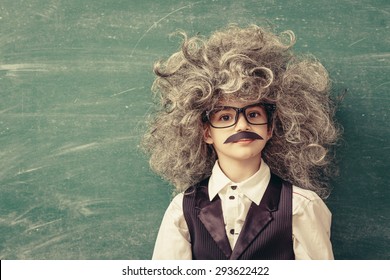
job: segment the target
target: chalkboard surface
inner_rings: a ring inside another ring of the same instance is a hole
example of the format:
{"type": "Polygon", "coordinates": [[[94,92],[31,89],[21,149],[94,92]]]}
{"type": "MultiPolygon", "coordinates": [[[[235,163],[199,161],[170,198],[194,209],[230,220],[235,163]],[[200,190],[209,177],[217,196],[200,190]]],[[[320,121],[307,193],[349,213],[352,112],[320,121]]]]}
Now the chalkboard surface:
{"type": "Polygon", "coordinates": [[[340,177],[334,179],[333,192],[327,203],[333,214],[332,240],[336,259],[390,259],[389,132],[390,78],[390,3],[386,0],[334,0],[322,1],[288,0],[203,1],[173,0],[162,1],[136,0],[1,0],[0,8],[0,259],[149,259],[162,216],[171,198],[172,187],[149,171],[148,163],[138,146],[152,102],[150,87],[153,80],[152,63],[162,57],[166,57],[178,48],[178,40],[169,38],[169,34],[181,29],[191,34],[207,34],[232,22],[241,25],[271,23],[276,31],[293,30],[298,37],[296,52],[315,54],[325,65],[331,74],[335,95],[347,91],[336,116],[344,128],[344,140],[338,151],[340,163],[340,177]]]}

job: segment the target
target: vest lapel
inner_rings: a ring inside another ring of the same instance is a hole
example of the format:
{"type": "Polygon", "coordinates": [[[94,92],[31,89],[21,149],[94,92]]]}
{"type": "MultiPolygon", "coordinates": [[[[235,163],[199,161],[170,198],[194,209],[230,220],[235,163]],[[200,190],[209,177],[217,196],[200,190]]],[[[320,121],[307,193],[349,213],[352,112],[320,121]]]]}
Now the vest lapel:
{"type": "Polygon", "coordinates": [[[228,239],[226,235],[225,226],[223,218],[221,203],[219,196],[217,196],[210,202],[205,206],[201,207],[198,217],[219,247],[228,259],[232,252],[228,239]]]}
{"type": "Polygon", "coordinates": [[[275,176],[271,174],[271,179],[266,191],[258,207],[253,201],[249,210],[244,224],[241,232],[232,253],[230,259],[238,259],[241,255],[253,241],[264,228],[273,220],[272,213],[274,211],[276,211],[279,203],[280,195],[282,185],[280,180],[275,176]]]}

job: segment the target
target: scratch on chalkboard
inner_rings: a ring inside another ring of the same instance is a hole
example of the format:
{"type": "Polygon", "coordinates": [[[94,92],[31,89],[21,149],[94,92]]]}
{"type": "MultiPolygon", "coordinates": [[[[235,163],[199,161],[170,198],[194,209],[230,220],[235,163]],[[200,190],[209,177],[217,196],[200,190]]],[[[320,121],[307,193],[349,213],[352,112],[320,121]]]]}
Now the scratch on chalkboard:
{"type": "Polygon", "coordinates": [[[40,166],[40,167],[31,168],[27,170],[19,170],[17,174],[17,175],[21,175],[22,174],[34,172],[34,171],[42,169],[44,166],[40,166]]]}
{"type": "Polygon", "coordinates": [[[5,112],[11,111],[11,110],[16,108],[20,106],[19,105],[15,105],[17,106],[13,106],[2,110],[0,110],[0,114],[7,113],[5,112]]]}
{"type": "Polygon", "coordinates": [[[50,20],[56,14],[58,10],[58,8],[60,4],[59,0],[54,0],[56,1],[51,1],[54,3],[51,3],[45,6],[45,9],[44,9],[40,12],[35,13],[36,15],[46,19],[46,20],[50,20]]]}
{"type": "Polygon", "coordinates": [[[32,207],[21,214],[15,218],[14,217],[10,223],[11,226],[16,225],[26,220],[26,218],[25,218],[27,215],[29,213],[37,207],[36,206],[32,207]]]}
{"type": "Polygon", "coordinates": [[[152,24],[144,34],[139,38],[131,52],[130,56],[132,57],[135,50],[144,37],[154,28],[156,28],[159,23],[165,19],[183,9],[191,7],[201,2],[202,1],[197,1],[199,2],[192,3],[188,5],[181,7],[169,13],[152,24]]]}
{"type": "Polygon", "coordinates": [[[71,212],[72,216],[76,217],[79,216],[83,216],[85,217],[98,214],[99,212],[105,210],[101,206],[105,204],[110,206],[112,203],[112,199],[107,198],[97,199],[69,199],[68,197],[58,194],[55,195],[57,202],[58,200],[59,209],[69,211],[71,212]]]}
{"type": "Polygon", "coordinates": [[[125,93],[127,93],[135,90],[138,88],[133,88],[129,89],[122,91],[118,93],[112,94],[111,97],[113,97],[124,94],[125,93]]]}
{"type": "Polygon", "coordinates": [[[31,231],[32,230],[36,230],[45,226],[58,222],[62,220],[62,218],[58,219],[44,223],[40,224],[34,225],[26,229],[25,232],[31,231]]]}
{"type": "MultiPolygon", "coordinates": [[[[118,142],[127,141],[135,138],[138,136],[130,135],[131,136],[125,135],[127,136],[120,136],[112,138],[111,137],[107,139],[103,140],[99,142],[92,142],[87,144],[83,144],[75,146],[72,144],[64,146],[58,149],[58,152],[53,155],[55,156],[59,156],[71,153],[78,152],[87,151],[85,150],[94,149],[100,147],[104,145],[110,145],[118,142]]],[[[32,171],[36,171],[34,170],[29,170],[32,171]]]]}
{"type": "Polygon", "coordinates": [[[22,71],[48,71],[46,65],[42,64],[2,64],[4,65],[0,65],[0,71],[9,71],[13,72],[22,71]]]}
{"type": "Polygon", "coordinates": [[[375,87],[374,90],[376,90],[381,87],[385,85],[390,84],[390,82],[384,82],[386,83],[382,83],[375,87]]]}
{"type": "Polygon", "coordinates": [[[390,13],[384,9],[376,7],[373,5],[371,5],[367,3],[367,10],[377,12],[379,13],[383,13],[387,15],[390,15],[390,13]]]}
{"type": "Polygon", "coordinates": [[[56,156],[67,154],[70,153],[77,152],[88,149],[96,147],[98,144],[97,142],[94,142],[86,144],[75,146],[76,147],[71,147],[63,149],[58,154],[57,152],[56,156]]]}
{"type": "Polygon", "coordinates": [[[367,38],[363,38],[354,42],[347,46],[350,47],[351,47],[356,44],[366,39],[367,38]]]}
{"type": "Polygon", "coordinates": [[[31,254],[32,251],[46,247],[53,245],[60,242],[62,240],[66,238],[69,234],[69,233],[65,234],[61,234],[53,235],[47,240],[46,238],[44,242],[41,242],[41,240],[40,240],[27,249],[22,252],[22,256],[26,256],[31,254]]]}

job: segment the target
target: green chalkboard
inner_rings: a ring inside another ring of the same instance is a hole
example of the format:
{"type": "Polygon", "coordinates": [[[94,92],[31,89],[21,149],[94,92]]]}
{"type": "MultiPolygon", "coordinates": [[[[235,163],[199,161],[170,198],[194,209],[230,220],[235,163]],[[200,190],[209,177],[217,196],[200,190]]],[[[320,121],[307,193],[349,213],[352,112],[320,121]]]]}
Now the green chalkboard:
{"type": "Polygon", "coordinates": [[[165,1],[133,0],[1,0],[0,8],[0,259],[150,259],[161,217],[171,198],[171,187],[149,171],[147,160],[139,149],[139,142],[144,129],[144,121],[152,105],[151,84],[153,80],[152,65],[159,58],[166,57],[178,48],[178,41],[168,36],[180,28],[191,34],[201,33],[205,35],[232,22],[241,25],[271,23],[278,32],[291,28],[298,37],[295,51],[315,54],[325,65],[332,76],[334,93],[347,92],[337,112],[338,121],[344,126],[344,141],[338,149],[340,176],[333,181],[333,192],[327,203],[333,214],[332,239],[336,259],[390,259],[389,131],[390,79],[390,3],[386,0],[336,0],[320,1],[298,0],[221,0],[207,1],[169,0],[165,1]]]}

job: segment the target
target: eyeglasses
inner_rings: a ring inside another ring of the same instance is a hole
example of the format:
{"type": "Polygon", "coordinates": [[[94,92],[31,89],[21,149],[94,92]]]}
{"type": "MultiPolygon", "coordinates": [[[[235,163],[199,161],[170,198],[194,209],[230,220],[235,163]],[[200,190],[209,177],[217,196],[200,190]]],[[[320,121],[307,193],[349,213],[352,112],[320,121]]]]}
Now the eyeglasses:
{"type": "Polygon", "coordinates": [[[204,113],[203,118],[203,122],[209,122],[212,127],[217,128],[226,128],[234,126],[238,121],[240,112],[241,114],[242,112],[246,120],[249,124],[256,125],[265,125],[269,123],[271,119],[272,115],[276,108],[275,104],[260,103],[256,103],[240,108],[228,106],[224,106],[218,107],[204,113]]]}

